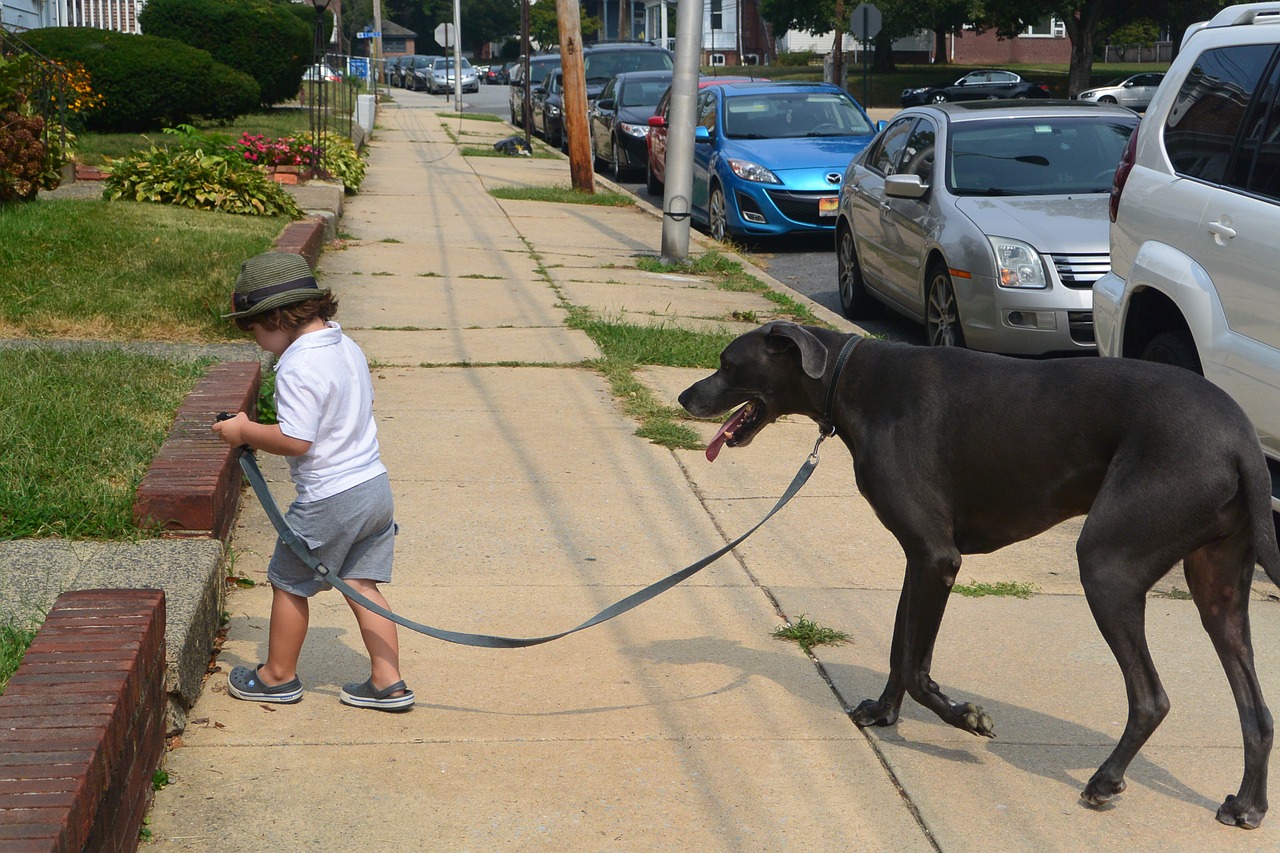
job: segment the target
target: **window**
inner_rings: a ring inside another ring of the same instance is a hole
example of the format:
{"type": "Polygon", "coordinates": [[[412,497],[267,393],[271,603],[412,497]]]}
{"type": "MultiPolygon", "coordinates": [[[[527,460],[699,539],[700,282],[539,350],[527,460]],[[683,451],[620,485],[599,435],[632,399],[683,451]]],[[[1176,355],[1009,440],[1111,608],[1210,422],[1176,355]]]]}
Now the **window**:
{"type": "Polygon", "coordinates": [[[936,127],[930,119],[920,119],[908,138],[902,154],[902,160],[897,173],[918,175],[924,184],[932,184],[932,179],[935,151],[936,127]]]}
{"type": "Polygon", "coordinates": [[[868,167],[885,175],[894,174],[894,169],[899,155],[907,142],[909,133],[915,121],[909,118],[899,120],[890,125],[884,132],[876,148],[868,157],[866,161],[868,167]]]}
{"type": "Polygon", "coordinates": [[[697,115],[697,124],[706,128],[711,135],[715,136],[716,120],[716,102],[713,93],[704,93],[699,97],[697,115]]]}
{"type": "Polygon", "coordinates": [[[1064,38],[1066,34],[1065,23],[1051,16],[1027,25],[1020,37],[1043,38],[1064,38]]]}
{"type": "Polygon", "coordinates": [[[1201,55],[1183,82],[1166,122],[1164,132],[1165,149],[1177,174],[1217,184],[1224,180],[1235,137],[1245,120],[1245,114],[1274,52],[1274,45],[1242,45],[1208,50],[1201,55]]]}
{"type": "Polygon", "coordinates": [[[710,4],[710,30],[723,30],[723,0],[711,0],[710,4]]]}
{"type": "Polygon", "coordinates": [[[718,53],[714,53],[710,55],[710,60],[709,64],[712,66],[726,66],[726,58],[724,54],[718,53]]]}
{"type": "Polygon", "coordinates": [[[1232,186],[1272,199],[1280,200],[1280,104],[1277,100],[1277,92],[1280,88],[1280,66],[1271,71],[1266,83],[1245,121],[1245,129],[1239,150],[1233,160],[1227,181],[1232,186]]]}

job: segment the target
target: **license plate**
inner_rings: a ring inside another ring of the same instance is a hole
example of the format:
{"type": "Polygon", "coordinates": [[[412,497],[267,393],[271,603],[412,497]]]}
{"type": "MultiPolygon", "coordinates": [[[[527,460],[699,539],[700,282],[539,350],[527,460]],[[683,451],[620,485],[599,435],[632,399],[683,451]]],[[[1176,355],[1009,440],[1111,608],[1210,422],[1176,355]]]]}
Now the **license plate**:
{"type": "Polygon", "coordinates": [[[832,217],[837,216],[839,200],[837,195],[830,197],[823,197],[818,199],[818,211],[820,217],[832,217]]]}

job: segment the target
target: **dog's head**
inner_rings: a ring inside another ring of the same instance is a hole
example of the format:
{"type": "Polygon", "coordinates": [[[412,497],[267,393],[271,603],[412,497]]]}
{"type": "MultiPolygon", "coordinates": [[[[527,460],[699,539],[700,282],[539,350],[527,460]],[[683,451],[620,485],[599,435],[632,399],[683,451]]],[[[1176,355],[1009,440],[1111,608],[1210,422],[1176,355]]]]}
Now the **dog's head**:
{"type": "Polygon", "coordinates": [[[740,447],[748,445],[758,432],[784,414],[821,415],[814,407],[810,386],[825,375],[829,350],[810,330],[792,323],[776,321],[736,338],[721,353],[719,370],[685,390],[679,397],[680,404],[695,417],[714,417],[736,407],[742,407],[728,419],[708,445],[706,453],[708,460],[714,461],[722,446],[740,447]]]}

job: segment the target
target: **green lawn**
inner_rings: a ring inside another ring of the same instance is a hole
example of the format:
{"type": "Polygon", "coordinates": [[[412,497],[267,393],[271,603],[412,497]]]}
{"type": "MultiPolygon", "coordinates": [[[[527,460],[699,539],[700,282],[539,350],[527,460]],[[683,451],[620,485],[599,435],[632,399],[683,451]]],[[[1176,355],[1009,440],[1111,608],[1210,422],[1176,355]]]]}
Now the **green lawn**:
{"type": "MultiPolygon", "coordinates": [[[[240,117],[230,124],[196,123],[202,133],[224,135],[233,141],[245,133],[270,137],[299,137],[310,133],[310,116],[306,109],[294,107],[279,107],[240,117]]],[[[87,132],[77,137],[76,158],[79,162],[91,165],[104,165],[106,158],[120,158],[138,149],[146,150],[153,143],[161,147],[168,147],[178,141],[177,137],[158,131],[141,134],[135,133],[101,133],[87,132]]]]}
{"type": "Polygon", "coordinates": [[[53,200],[0,207],[0,337],[59,337],[108,340],[221,341],[241,334],[219,316],[226,311],[240,263],[268,249],[287,222],[278,218],[241,216],[146,203],[81,200],[53,200]]]}

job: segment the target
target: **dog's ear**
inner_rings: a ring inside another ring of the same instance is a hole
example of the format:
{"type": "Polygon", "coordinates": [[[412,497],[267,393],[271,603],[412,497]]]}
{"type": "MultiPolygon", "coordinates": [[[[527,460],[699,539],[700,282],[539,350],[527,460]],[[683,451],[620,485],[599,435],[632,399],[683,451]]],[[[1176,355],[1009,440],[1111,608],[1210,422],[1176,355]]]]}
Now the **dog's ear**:
{"type": "Polygon", "coordinates": [[[772,351],[779,352],[792,347],[799,350],[802,368],[807,376],[816,379],[824,375],[828,351],[826,347],[807,330],[796,324],[784,322],[773,322],[763,327],[766,341],[772,351]]]}

